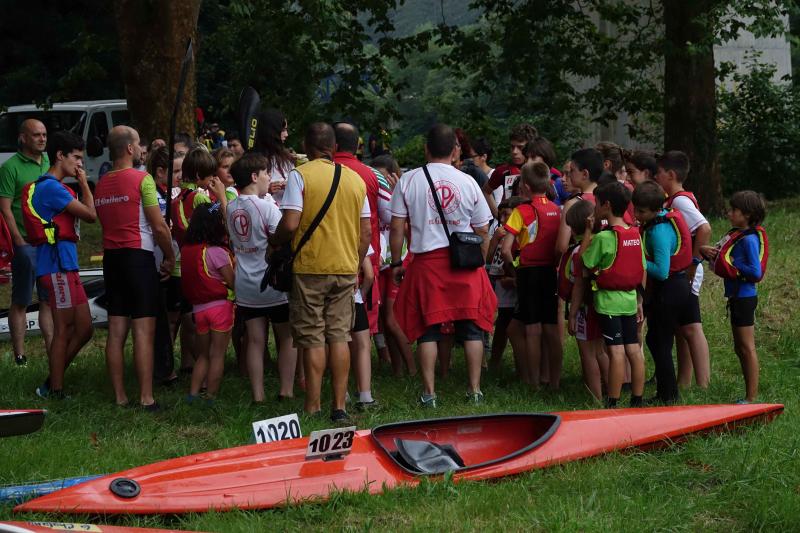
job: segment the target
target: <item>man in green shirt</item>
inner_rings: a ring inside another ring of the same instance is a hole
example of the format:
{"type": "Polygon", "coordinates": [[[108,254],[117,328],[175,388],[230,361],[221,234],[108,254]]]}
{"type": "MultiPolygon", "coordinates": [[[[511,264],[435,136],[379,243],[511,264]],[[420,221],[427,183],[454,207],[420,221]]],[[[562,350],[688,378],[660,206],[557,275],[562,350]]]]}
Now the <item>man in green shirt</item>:
{"type": "MultiPolygon", "coordinates": [[[[24,340],[26,328],[26,307],[31,304],[33,288],[36,281],[36,248],[28,244],[22,216],[21,194],[24,187],[46,173],[50,165],[46,152],[47,134],[45,124],[35,119],[28,119],[21,123],[18,139],[20,150],[0,167],[0,211],[10,231],[14,244],[14,257],[12,263],[12,293],[9,314],[9,326],[16,363],[20,366],[24,366],[28,363],[24,353],[24,340]]],[[[45,346],[48,351],[53,333],[52,314],[48,305],[41,305],[39,313],[39,326],[45,339],[45,346]]],[[[36,285],[40,303],[47,300],[46,291],[36,285]]]]}

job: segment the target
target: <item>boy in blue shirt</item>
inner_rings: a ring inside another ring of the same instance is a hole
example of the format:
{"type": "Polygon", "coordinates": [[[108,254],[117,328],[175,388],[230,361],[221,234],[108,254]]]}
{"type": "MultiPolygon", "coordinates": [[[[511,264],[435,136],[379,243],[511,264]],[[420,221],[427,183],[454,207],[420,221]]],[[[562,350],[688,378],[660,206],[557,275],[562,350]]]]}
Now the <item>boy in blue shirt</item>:
{"type": "Polygon", "coordinates": [[[765,272],[768,253],[768,245],[764,229],[760,225],[767,214],[763,198],[755,191],[740,191],[731,196],[728,217],[733,229],[715,246],[703,246],[700,251],[706,259],[713,262],[714,272],[724,278],[724,293],[728,303],[735,351],[740,360],[746,387],[746,397],[736,403],[748,403],[756,401],[758,392],[759,368],[754,336],[754,315],[757,304],[757,294],[756,283],[762,279],[765,272]]]}
{"type": "Polygon", "coordinates": [[[49,377],[35,392],[41,397],[64,399],[63,384],[65,370],[83,346],[92,338],[92,321],[87,299],[78,272],[77,242],[78,238],[76,219],[94,223],[96,216],[93,197],[83,167],[83,139],[72,132],[62,131],[51,135],[48,140],[47,151],[51,165],[47,173],[23,189],[23,217],[29,242],[37,246],[36,274],[39,282],[47,290],[54,323],[54,336],[49,351],[49,377]],[[67,177],[75,177],[80,187],[80,201],[62,181],[67,177]]]}
{"type": "Polygon", "coordinates": [[[690,289],[685,272],[692,264],[692,249],[691,234],[679,211],[662,208],[665,192],[655,181],[646,181],[637,186],[632,197],[635,216],[639,222],[645,252],[647,279],[644,304],[648,327],[646,341],[654,361],[657,386],[656,401],[667,404],[673,403],[678,400],[678,386],[672,356],[673,337],[678,324],[677,317],[691,304],[690,289]]]}

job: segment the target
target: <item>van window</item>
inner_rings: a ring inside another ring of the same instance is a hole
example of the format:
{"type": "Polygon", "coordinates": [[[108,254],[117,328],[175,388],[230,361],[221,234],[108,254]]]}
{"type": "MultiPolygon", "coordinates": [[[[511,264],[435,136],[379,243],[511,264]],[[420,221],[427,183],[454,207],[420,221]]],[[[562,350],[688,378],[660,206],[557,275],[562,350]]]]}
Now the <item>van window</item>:
{"type": "Polygon", "coordinates": [[[99,111],[94,113],[91,117],[88,139],[95,137],[98,137],[102,142],[103,146],[106,146],[106,140],[109,130],[105,112],[99,111]]]}
{"type": "Polygon", "coordinates": [[[11,112],[0,114],[0,152],[16,152],[18,148],[18,136],[19,128],[23,121],[29,118],[35,118],[44,123],[49,133],[64,130],[70,130],[82,136],[86,112],[82,111],[25,111],[21,112],[11,112]]]}
{"type": "Polygon", "coordinates": [[[131,122],[130,118],[130,114],[128,110],[115,110],[111,112],[111,117],[113,126],[125,125],[130,126],[131,122]]]}

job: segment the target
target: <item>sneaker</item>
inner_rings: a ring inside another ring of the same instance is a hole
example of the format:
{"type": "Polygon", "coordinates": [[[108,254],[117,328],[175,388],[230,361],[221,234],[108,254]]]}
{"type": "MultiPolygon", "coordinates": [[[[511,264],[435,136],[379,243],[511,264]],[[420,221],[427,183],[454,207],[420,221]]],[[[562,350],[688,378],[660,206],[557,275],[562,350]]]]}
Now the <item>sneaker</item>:
{"type": "Polygon", "coordinates": [[[437,397],[434,395],[426,399],[423,395],[420,398],[420,403],[422,407],[427,408],[435,409],[437,406],[437,397]]]}
{"type": "Polygon", "coordinates": [[[330,419],[332,423],[341,424],[349,424],[351,421],[350,417],[345,410],[338,409],[334,409],[331,413],[330,419]]]}
{"type": "Polygon", "coordinates": [[[477,405],[484,403],[484,396],[482,392],[478,391],[476,392],[467,392],[465,398],[467,402],[477,405]]]}
{"type": "Polygon", "coordinates": [[[743,398],[741,399],[737,399],[735,402],[736,405],[749,405],[751,402],[743,398]]]}
{"type": "Polygon", "coordinates": [[[153,413],[161,412],[162,408],[159,404],[155,401],[152,403],[147,405],[141,404],[140,403],[140,407],[146,412],[153,413]]]}
{"type": "Polygon", "coordinates": [[[50,390],[46,383],[43,383],[43,384],[36,388],[35,391],[36,395],[40,397],[41,398],[46,399],[48,398],[50,394],[50,390]]]}
{"type": "Polygon", "coordinates": [[[16,354],[15,357],[15,362],[18,367],[26,367],[27,365],[27,359],[25,355],[20,354],[16,354]]]}
{"type": "Polygon", "coordinates": [[[379,404],[377,400],[373,399],[372,401],[368,402],[356,402],[355,406],[358,410],[363,411],[371,410],[379,407],[379,404]]]}

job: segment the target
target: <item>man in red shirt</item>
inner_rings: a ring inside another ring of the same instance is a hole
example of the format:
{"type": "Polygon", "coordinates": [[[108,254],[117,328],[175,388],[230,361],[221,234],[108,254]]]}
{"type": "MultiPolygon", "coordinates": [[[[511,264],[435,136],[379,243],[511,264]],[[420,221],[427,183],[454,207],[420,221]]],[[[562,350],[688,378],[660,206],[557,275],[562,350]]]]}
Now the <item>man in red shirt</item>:
{"type": "MultiPolygon", "coordinates": [[[[379,186],[378,179],[372,170],[358,159],[355,154],[359,144],[359,131],[354,125],[344,122],[340,122],[333,125],[336,138],[336,150],[334,154],[334,162],[347,167],[356,172],[362,179],[366,186],[367,198],[370,208],[370,222],[372,230],[371,245],[374,252],[370,257],[375,275],[374,287],[379,287],[378,280],[381,257],[379,210],[378,198],[379,186]]],[[[370,333],[375,334],[378,330],[378,316],[380,292],[377,288],[364,297],[370,328],[370,333]]]]}
{"type": "Polygon", "coordinates": [[[512,189],[520,174],[520,168],[526,162],[525,148],[528,143],[538,137],[538,130],[532,125],[525,123],[513,126],[509,136],[510,144],[510,161],[496,167],[489,180],[481,187],[493,217],[497,218],[497,209],[492,192],[500,186],[504,186],[503,199],[512,196],[512,189]]]}

